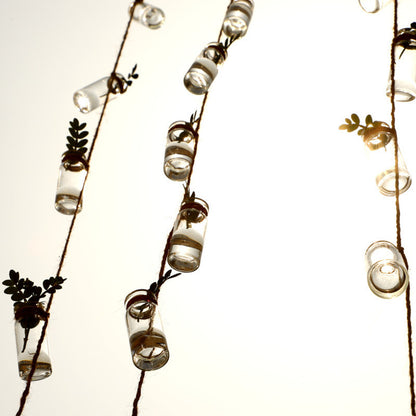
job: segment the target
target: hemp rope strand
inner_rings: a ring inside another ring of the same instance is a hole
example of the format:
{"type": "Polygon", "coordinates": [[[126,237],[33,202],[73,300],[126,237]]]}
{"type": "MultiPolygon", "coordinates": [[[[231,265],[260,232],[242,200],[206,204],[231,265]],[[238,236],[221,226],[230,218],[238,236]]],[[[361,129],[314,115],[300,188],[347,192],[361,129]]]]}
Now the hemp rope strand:
{"type": "MultiPolygon", "coordinates": [[[[31,368],[26,381],[26,385],[20,399],[20,406],[15,416],[21,416],[30,392],[31,384],[36,367],[37,362],[45,336],[47,327],[49,322],[49,315],[45,320],[35,354],[33,356],[31,368]]],[[[57,271],[55,276],[59,276],[63,266],[70,240],[77,216],[79,207],[83,194],[85,186],[89,173],[89,168],[84,179],[79,198],[78,199],[76,209],[71,222],[57,271]]],[[[133,17],[135,8],[138,3],[134,3],[133,7],[132,7],[129,19],[118,53],[113,69],[112,74],[116,73],[117,69],[125,43],[126,42],[133,17]]],[[[110,91],[107,91],[101,114],[97,126],[91,145],[87,161],[89,165],[91,159],[95,144],[99,134],[100,129],[106,108],[109,101],[109,95],[110,91]]],[[[49,313],[54,296],[52,293],[47,304],[46,312],[49,313]]]]}
{"type": "MultiPolygon", "coordinates": [[[[391,106],[391,125],[394,135],[394,149],[395,171],[395,195],[396,217],[396,241],[397,247],[403,258],[406,267],[408,270],[408,262],[402,245],[401,234],[401,224],[400,219],[401,215],[399,197],[399,177],[398,154],[398,141],[395,122],[395,64],[395,41],[398,31],[398,0],[394,0],[394,8],[393,39],[391,44],[390,57],[390,84],[391,92],[390,96],[391,106]]],[[[414,381],[414,367],[412,335],[411,309],[410,292],[410,284],[409,282],[406,292],[406,309],[407,331],[408,350],[409,362],[409,375],[410,381],[409,383],[411,399],[410,404],[412,416],[416,416],[416,399],[414,381]]]]}

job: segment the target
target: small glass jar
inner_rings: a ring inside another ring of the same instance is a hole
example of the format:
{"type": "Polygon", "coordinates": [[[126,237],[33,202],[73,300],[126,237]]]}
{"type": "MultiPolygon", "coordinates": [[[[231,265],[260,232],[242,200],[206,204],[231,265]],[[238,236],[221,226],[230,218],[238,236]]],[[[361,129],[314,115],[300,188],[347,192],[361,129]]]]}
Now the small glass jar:
{"type": "Polygon", "coordinates": [[[209,208],[207,203],[201,199],[196,198],[192,201],[185,201],[182,205],[174,225],[167,259],[170,266],[174,269],[180,272],[192,272],[199,268],[206,229],[208,212],[209,208]]]}
{"type": "Polygon", "coordinates": [[[145,290],[136,290],[128,295],[125,300],[126,314],[126,320],[132,357],[134,365],[140,369],[148,371],[158,369],[164,366],[167,362],[169,358],[169,353],[165,336],[163,332],[160,318],[157,312],[157,300],[155,296],[151,291],[145,290]]]}
{"type": "Polygon", "coordinates": [[[73,100],[76,107],[83,113],[88,113],[103,105],[105,101],[107,93],[110,90],[108,101],[110,101],[117,97],[120,94],[126,92],[128,85],[122,74],[117,74],[110,77],[105,77],[75,92],[73,96],[73,100]]]}
{"type": "Polygon", "coordinates": [[[254,6],[254,2],[251,0],[234,0],[229,6],[226,13],[223,23],[222,31],[229,37],[235,36],[242,37],[246,34],[253,12],[254,6]]]}
{"type": "Polygon", "coordinates": [[[131,14],[134,6],[133,19],[145,26],[151,29],[159,29],[163,24],[165,20],[165,14],[161,9],[148,4],[141,1],[136,1],[136,6],[134,1],[129,5],[129,14],[131,14]]]}
{"type": "MultiPolygon", "coordinates": [[[[416,96],[416,28],[406,28],[400,30],[394,41],[395,45],[395,100],[397,101],[406,102],[414,100],[416,96]]],[[[391,75],[390,73],[386,94],[391,97],[391,75]]]]}
{"type": "Polygon", "coordinates": [[[365,12],[370,13],[375,13],[387,5],[393,2],[393,0],[358,0],[361,7],[365,12]]]}
{"type": "MultiPolygon", "coordinates": [[[[55,202],[55,206],[56,210],[63,214],[70,215],[75,213],[82,188],[84,183],[88,168],[88,164],[84,157],[77,152],[65,152],[63,157],[59,172],[55,202]]],[[[81,199],[78,206],[78,212],[82,211],[82,199],[81,199]]]]}
{"type": "MultiPolygon", "coordinates": [[[[31,306],[23,304],[15,306],[15,331],[19,376],[26,381],[32,367],[32,361],[37,349],[38,342],[40,338],[44,322],[48,315],[40,303],[35,306],[31,306]]],[[[48,377],[52,374],[51,361],[49,355],[47,338],[45,336],[36,365],[32,380],[37,381],[48,377]]]]}
{"type": "MultiPolygon", "coordinates": [[[[386,123],[382,123],[382,126],[367,128],[364,133],[363,139],[370,156],[370,162],[376,175],[376,183],[381,193],[386,196],[395,196],[395,173],[394,150],[394,133],[386,123]]],[[[399,148],[398,149],[399,184],[399,193],[403,193],[408,190],[411,184],[411,178],[399,148]]]]}
{"type": "Polygon", "coordinates": [[[396,247],[391,243],[387,241],[377,241],[369,246],[365,254],[368,284],[373,293],[382,298],[388,299],[399,296],[406,290],[409,280],[408,272],[404,262],[402,256],[396,247]]]}
{"type": "Polygon", "coordinates": [[[223,64],[227,56],[227,51],[221,43],[216,42],[208,44],[194,62],[184,77],[184,86],[192,93],[198,95],[205,94],[208,90],[213,81],[217,75],[218,71],[218,67],[216,66],[223,64]]]}
{"type": "Polygon", "coordinates": [[[176,181],[183,181],[187,179],[193,162],[196,139],[198,136],[191,123],[183,121],[178,121],[170,125],[168,132],[164,163],[164,174],[170,179],[176,181]]]}

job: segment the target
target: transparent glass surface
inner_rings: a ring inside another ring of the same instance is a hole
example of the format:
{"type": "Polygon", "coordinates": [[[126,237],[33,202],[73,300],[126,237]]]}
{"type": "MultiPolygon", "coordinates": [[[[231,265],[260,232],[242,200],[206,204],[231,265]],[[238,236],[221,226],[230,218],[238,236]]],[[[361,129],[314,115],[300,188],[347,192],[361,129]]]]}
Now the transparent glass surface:
{"type": "MultiPolygon", "coordinates": [[[[103,105],[105,101],[106,96],[108,89],[108,83],[109,77],[105,77],[79,90],[74,93],[73,98],[74,103],[79,110],[83,113],[88,113],[103,105]]],[[[118,84],[114,81],[113,88],[114,93],[109,93],[109,101],[110,101],[117,97],[121,92],[118,84]]],[[[122,74],[117,74],[118,78],[122,80],[123,78],[122,74]]]]}
{"type": "MultiPolygon", "coordinates": [[[[44,320],[35,314],[32,314],[20,319],[15,319],[15,331],[17,354],[19,376],[24,380],[26,380],[31,370],[33,357],[36,351],[38,342],[40,338],[44,320]]],[[[52,374],[51,361],[49,355],[49,353],[47,337],[45,336],[37,362],[35,371],[33,377],[33,381],[41,380],[48,377],[52,374]]]]}
{"type": "Polygon", "coordinates": [[[223,23],[223,32],[229,37],[233,36],[237,36],[241,37],[245,35],[248,29],[249,24],[251,19],[254,7],[254,2],[247,0],[236,0],[228,7],[223,23]]]}
{"type": "Polygon", "coordinates": [[[181,209],[175,222],[168,255],[168,263],[174,269],[181,272],[192,272],[199,268],[200,263],[207,223],[208,206],[206,202],[195,197],[195,203],[183,204],[181,209]]]}
{"type": "Polygon", "coordinates": [[[218,73],[218,69],[215,63],[209,59],[200,57],[194,62],[186,74],[184,78],[184,84],[187,89],[192,93],[198,95],[205,94],[209,89],[213,81],[218,73]]]}
{"type": "Polygon", "coordinates": [[[375,13],[387,5],[393,2],[393,0],[359,0],[359,3],[362,9],[368,13],[375,13]]]}
{"type": "MultiPolygon", "coordinates": [[[[397,101],[406,102],[414,100],[416,96],[416,49],[404,49],[401,45],[397,45],[395,49],[395,57],[396,61],[395,72],[395,100],[397,101]]],[[[388,86],[386,92],[388,96],[391,96],[391,86],[390,75],[389,73],[388,86]]]]}
{"type": "MultiPolygon", "coordinates": [[[[62,214],[71,215],[75,213],[78,201],[87,171],[83,163],[79,162],[64,161],[60,166],[55,203],[56,210],[62,214]]],[[[80,212],[82,208],[82,200],[81,200],[77,211],[80,212]]]]}
{"type": "Polygon", "coordinates": [[[149,297],[148,290],[136,290],[127,296],[125,301],[126,311],[126,321],[128,332],[132,359],[135,366],[142,370],[150,371],[158,369],[164,366],[167,362],[169,358],[169,353],[165,336],[163,332],[160,317],[157,311],[157,305],[151,294],[149,297]]]}
{"type": "MultiPolygon", "coordinates": [[[[159,8],[153,6],[146,3],[140,3],[136,5],[134,10],[133,19],[137,21],[143,25],[151,29],[159,29],[163,24],[165,20],[165,15],[163,11],[159,8]]],[[[129,14],[134,6],[134,1],[129,8],[129,14]]]]}
{"type": "MultiPolygon", "coordinates": [[[[376,184],[383,195],[395,197],[395,170],[394,147],[394,136],[385,122],[381,129],[371,128],[366,131],[364,137],[370,167],[374,173],[376,180],[376,184]]],[[[411,178],[399,148],[398,149],[399,186],[399,193],[404,193],[411,185],[411,178]]]]}
{"type": "Polygon", "coordinates": [[[369,246],[365,254],[368,284],[373,293],[382,298],[388,299],[399,296],[406,290],[409,279],[408,272],[400,253],[394,245],[387,241],[377,241],[369,246]]]}
{"type": "Polygon", "coordinates": [[[169,179],[177,181],[183,181],[187,179],[190,171],[194,156],[195,139],[192,127],[190,124],[183,121],[179,121],[172,124],[169,129],[167,137],[167,141],[165,153],[164,166],[164,173],[169,179]]]}
{"type": "MultiPolygon", "coordinates": [[[[392,139],[386,146],[370,152],[370,156],[372,168],[376,176],[376,184],[379,190],[383,195],[393,197],[395,196],[395,177],[394,154],[394,143],[392,139]]],[[[399,148],[398,151],[399,179],[399,193],[401,194],[407,191],[412,183],[411,178],[399,148]]]]}

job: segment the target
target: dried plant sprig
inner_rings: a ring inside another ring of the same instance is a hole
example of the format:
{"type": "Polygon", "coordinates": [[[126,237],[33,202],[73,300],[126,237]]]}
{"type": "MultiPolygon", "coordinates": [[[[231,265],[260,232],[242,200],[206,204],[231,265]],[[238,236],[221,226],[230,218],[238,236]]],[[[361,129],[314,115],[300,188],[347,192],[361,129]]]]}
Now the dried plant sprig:
{"type": "Polygon", "coordinates": [[[128,74],[128,79],[127,77],[126,84],[127,82],[128,86],[131,86],[133,82],[133,79],[137,79],[139,76],[138,72],[137,74],[136,72],[137,68],[137,64],[136,63],[132,69],[131,73],[128,74]]]}
{"type": "Polygon", "coordinates": [[[158,296],[161,286],[168,280],[176,277],[180,275],[181,275],[181,273],[177,273],[172,275],[172,270],[168,270],[157,282],[153,282],[148,290],[154,293],[156,297],[158,296]]]}
{"type": "Polygon", "coordinates": [[[222,44],[225,50],[229,50],[228,49],[235,41],[241,37],[240,35],[234,35],[230,37],[228,37],[226,38],[223,44],[222,44]]]}
{"type": "Polygon", "coordinates": [[[85,123],[80,124],[78,119],[74,117],[73,121],[69,122],[70,126],[68,130],[71,136],[67,136],[68,143],[66,145],[69,152],[73,152],[77,153],[82,156],[88,151],[87,147],[85,147],[89,140],[84,138],[90,133],[87,131],[83,131],[87,124],[85,123]]]}

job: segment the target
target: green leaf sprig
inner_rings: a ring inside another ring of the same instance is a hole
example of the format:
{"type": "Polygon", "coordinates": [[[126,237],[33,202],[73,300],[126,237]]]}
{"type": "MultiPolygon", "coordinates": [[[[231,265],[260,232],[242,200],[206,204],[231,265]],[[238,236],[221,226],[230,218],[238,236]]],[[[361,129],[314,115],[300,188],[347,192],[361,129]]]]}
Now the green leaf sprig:
{"type": "Polygon", "coordinates": [[[82,131],[86,128],[86,123],[80,124],[77,118],[75,118],[69,122],[70,126],[68,130],[71,136],[67,136],[68,143],[66,145],[69,152],[73,152],[77,153],[82,156],[88,151],[87,147],[85,147],[89,140],[84,138],[90,133],[87,131],[82,131]]]}
{"type": "Polygon", "coordinates": [[[35,285],[31,280],[20,278],[19,273],[13,270],[10,270],[9,275],[9,279],[2,282],[6,287],[4,293],[11,295],[11,298],[14,302],[15,311],[23,311],[19,320],[20,325],[25,331],[22,353],[25,351],[29,337],[30,329],[35,328],[40,321],[39,312],[30,308],[37,308],[42,299],[48,294],[51,295],[61,288],[64,281],[67,280],[59,276],[43,280],[43,288],[35,285]]]}
{"type": "Polygon", "coordinates": [[[20,273],[10,269],[9,275],[9,279],[2,282],[3,285],[7,286],[3,293],[11,295],[11,299],[15,301],[14,306],[24,306],[22,305],[36,306],[40,301],[43,298],[48,294],[52,294],[62,288],[62,284],[66,280],[59,276],[55,277],[50,277],[49,279],[45,279],[42,284],[43,288],[35,285],[32,281],[27,278],[20,278],[19,274],[20,273]]]}
{"type": "Polygon", "coordinates": [[[352,132],[360,128],[356,133],[362,137],[369,128],[379,127],[386,124],[380,121],[373,121],[372,116],[368,114],[365,119],[365,125],[360,124],[360,119],[356,113],[351,114],[351,119],[345,118],[346,123],[339,126],[339,130],[347,130],[347,132],[352,132]]]}

